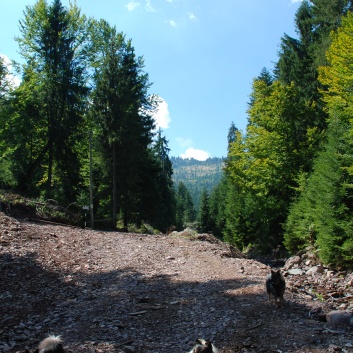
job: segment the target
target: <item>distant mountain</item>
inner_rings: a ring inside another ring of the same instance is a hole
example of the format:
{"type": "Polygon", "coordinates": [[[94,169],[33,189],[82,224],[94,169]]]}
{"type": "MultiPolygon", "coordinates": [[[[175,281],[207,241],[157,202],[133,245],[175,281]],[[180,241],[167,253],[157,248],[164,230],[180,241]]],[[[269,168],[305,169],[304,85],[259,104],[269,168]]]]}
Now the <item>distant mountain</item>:
{"type": "Polygon", "coordinates": [[[179,157],[170,157],[173,167],[173,179],[176,189],[180,180],[185,184],[189,191],[194,203],[197,212],[199,208],[201,195],[202,190],[206,189],[210,194],[214,187],[218,184],[221,179],[223,172],[223,158],[210,158],[204,161],[200,161],[195,159],[183,159],[179,157]]]}

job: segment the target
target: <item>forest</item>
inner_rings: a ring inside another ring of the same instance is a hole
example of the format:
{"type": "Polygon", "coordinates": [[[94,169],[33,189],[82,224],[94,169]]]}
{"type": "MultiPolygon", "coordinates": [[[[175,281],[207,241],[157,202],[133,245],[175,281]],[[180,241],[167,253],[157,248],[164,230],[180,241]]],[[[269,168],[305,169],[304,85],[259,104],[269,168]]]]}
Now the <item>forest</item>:
{"type": "Polygon", "coordinates": [[[149,93],[151,85],[148,74],[144,70],[143,57],[136,57],[131,41],[106,21],[87,18],[74,3],[67,8],[58,0],[38,0],[34,5],[25,7],[20,26],[21,34],[16,40],[24,63],[20,68],[22,79],[18,88],[10,85],[8,67],[0,59],[0,188],[40,200],[52,199],[63,205],[90,205],[97,219],[109,219],[112,228],[129,230],[129,225],[147,223],[163,233],[172,226],[180,229],[192,225],[202,232],[209,232],[241,249],[270,254],[276,248],[291,255],[312,248],[323,263],[335,267],[351,268],[353,264],[353,29],[353,0],[303,0],[294,18],[297,37],[283,36],[279,41],[278,59],[272,70],[265,68],[253,79],[246,131],[242,132],[231,122],[227,137],[228,150],[221,179],[212,190],[205,188],[200,192],[200,205],[196,209],[185,182],[173,182],[173,165],[169,156],[168,141],[161,130],[156,130],[153,115],[158,105],[158,97],[149,93]]]}
{"type": "Polygon", "coordinates": [[[172,179],[175,185],[179,185],[179,182],[183,182],[191,196],[196,213],[200,209],[201,197],[202,194],[205,190],[209,195],[215,186],[220,182],[223,174],[223,158],[213,157],[204,161],[200,161],[192,158],[190,159],[184,159],[180,157],[173,157],[172,155],[171,160],[173,170],[172,179]]]}

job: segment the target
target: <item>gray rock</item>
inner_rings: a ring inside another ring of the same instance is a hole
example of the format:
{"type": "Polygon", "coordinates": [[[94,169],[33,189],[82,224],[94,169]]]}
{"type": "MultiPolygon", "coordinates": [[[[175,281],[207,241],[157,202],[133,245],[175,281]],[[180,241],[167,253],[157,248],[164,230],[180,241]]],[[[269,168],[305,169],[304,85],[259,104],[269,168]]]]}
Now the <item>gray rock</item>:
{"type": "Polygon", "coordinates": [[[288,274],[293,275],[303,275],[304,272],[302,272],[304,271],[298,268],[292,268],[294,269],[289,269],[288,272],[288,274]]]}
{"type": "Polygon", "coordinates": [[[299,263],[300,265],[301,260],[300,256],[292,256],[294,257],[290,257],[286,262],[284,267],[285,269],[289,269],[294,267],[298,267],[299,263]]]}
{"type": "Polygon", "coordinates": [[[306,271],[306,274],[309,275],[322,274],[324,271],[324,267],[322,265],[318,265],[318,266],[311,267],[310,269],[306,271]]]}
{"type": "Polygon", "coordinates": [[[331,324],[331,325],[340,326],[353,326],[353,316],[352,312],[350,312],[339,310],[335,310],[328,312],[326,315],[327,322],[331,324]]]}

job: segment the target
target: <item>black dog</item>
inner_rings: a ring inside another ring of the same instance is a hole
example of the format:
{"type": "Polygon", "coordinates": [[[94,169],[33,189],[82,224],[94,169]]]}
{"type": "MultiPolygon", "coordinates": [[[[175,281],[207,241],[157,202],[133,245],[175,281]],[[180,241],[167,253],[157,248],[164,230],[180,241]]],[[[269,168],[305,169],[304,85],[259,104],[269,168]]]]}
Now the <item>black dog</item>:
{"type": "Polygon", "coordinates": [[[278,299],[280,300],[280,303],[284,301],[283,297],[285,290],[285,280],[280,270],[276,271],[272,269],[270,273],[267,277],[266,282],[266,289],[268,296],[268,301],[270,301],[271,297],[273,294],[276,304],[278,299]]]}

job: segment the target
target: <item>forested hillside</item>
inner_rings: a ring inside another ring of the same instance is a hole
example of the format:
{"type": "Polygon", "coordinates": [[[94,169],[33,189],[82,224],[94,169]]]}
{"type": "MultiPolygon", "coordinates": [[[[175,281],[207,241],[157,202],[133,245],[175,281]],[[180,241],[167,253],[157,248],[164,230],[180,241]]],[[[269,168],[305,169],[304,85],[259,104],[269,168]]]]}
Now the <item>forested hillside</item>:
{"type": "Polygon", "coordinates": [[[173,168],[173,173],[172,178],[176,186],[181,182],[185,184],[189,191],[194,203],[195,209],[198,210],[200,205],[202,191],[206,190],[209,194],[220,181],[223,173],[223,167],[224,165],[223,158],[209,158],[205,161],[201,161],[194,159],[185,159],[178,157],[170,157],[173,168]]]}

